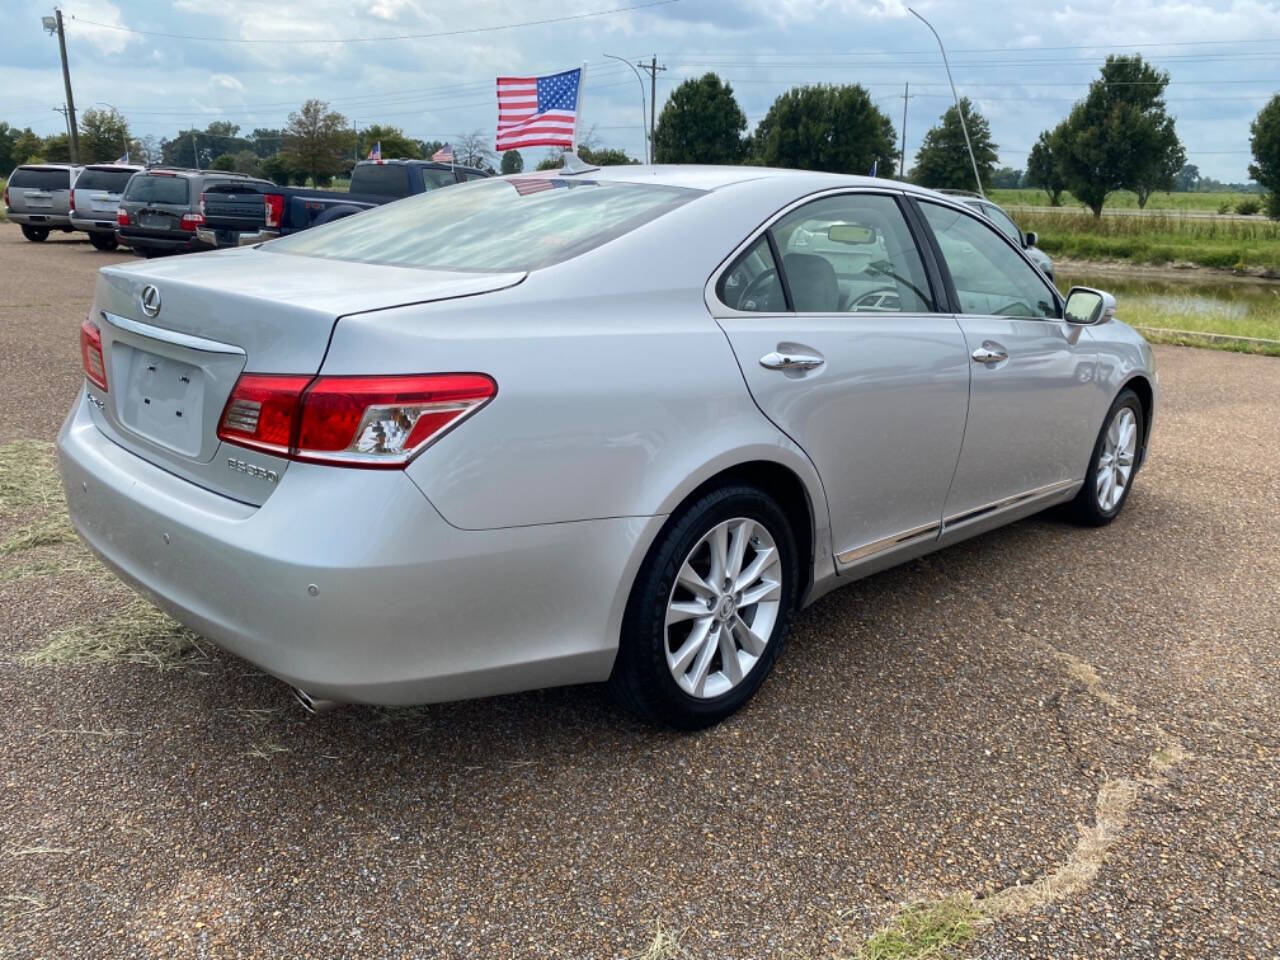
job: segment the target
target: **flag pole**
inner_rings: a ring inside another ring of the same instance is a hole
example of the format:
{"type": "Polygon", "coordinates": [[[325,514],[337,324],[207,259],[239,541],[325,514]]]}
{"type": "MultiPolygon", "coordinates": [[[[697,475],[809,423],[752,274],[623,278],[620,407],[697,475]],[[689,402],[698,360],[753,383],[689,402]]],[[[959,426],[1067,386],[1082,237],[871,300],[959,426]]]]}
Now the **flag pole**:
{"type": "Polygon", "coordinates": [[[582,112],[582,107],[588,63],[583,61],[579,78],[575,107],[574,123],[571,152],[574,156],[578,156],[578,135],[582,112]]]}

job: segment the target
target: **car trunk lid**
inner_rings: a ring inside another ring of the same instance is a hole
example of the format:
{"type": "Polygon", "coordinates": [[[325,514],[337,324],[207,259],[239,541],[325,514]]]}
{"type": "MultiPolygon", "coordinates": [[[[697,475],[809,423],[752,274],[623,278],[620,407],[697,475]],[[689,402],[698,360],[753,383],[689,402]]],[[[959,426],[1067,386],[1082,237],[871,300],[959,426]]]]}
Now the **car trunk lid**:
{"type": "Polygon", "coordinates": [[[247,248],[151,263],[105,268],[100,271],[92,316],[101,333],[108,388],[105,393],[87,385],[97,425],[116,442],[156,464],[205,487],[246,502],[261,504],[285,471],[289,461],[219,441],[217,434],[219,419],[238,377],[244,372],[313,375],[319,371],[338,317],[413,303],[477,295],[520,283],[524,273],[484,274],[422,270],[323,260],[247,248]]]}

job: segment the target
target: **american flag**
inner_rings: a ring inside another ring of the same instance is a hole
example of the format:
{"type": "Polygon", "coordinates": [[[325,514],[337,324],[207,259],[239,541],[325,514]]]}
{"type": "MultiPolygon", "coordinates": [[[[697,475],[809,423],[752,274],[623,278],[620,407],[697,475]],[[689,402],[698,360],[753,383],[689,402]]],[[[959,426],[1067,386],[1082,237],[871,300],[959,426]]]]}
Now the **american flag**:
{"type": "Polygon", "coordinates": [[[450,143],[446,143],[431,155],[431,160],[435,162],[450,163],[454,163],[454,154],[450,143]]]}
{"type": "Polygon", "coordinates": [[[540,77],[497,77],[498,125],[495,148],[498,152],[535,146],[559,146],[569,148],[575,147],[575,127],[582,73],[580,68],[540,77]]]}
{"type": "Polygon", "coordinates": [[[555,181],[541,177],[536,178],[526,177],[515,177],[507,179],[507,183],[514,187],[518,195],[522,197],[552,189],[565,183],[561,181],[555,181]]]}
{"type": "Polygon", "coordinates": [[[368,159],[380,163],[382,160],[380,141],[377,141],[369,152],[368,159]]]}

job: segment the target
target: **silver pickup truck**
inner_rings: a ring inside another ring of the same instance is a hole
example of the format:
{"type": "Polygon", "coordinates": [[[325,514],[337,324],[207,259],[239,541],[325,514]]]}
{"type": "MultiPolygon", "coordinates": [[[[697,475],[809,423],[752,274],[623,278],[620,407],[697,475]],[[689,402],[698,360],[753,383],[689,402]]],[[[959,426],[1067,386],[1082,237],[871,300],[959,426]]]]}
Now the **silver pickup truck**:
{"type": "Polygon", "coordinates": [[[73,229],[70,220],[71,189],[82,168],[78,165],[60,164],[30,164],[17,167],[9,178],[3,194],[7,218],[19,224],[26,239],[35,242],[44,241],[53,229],[69,232],[73,229]]]}

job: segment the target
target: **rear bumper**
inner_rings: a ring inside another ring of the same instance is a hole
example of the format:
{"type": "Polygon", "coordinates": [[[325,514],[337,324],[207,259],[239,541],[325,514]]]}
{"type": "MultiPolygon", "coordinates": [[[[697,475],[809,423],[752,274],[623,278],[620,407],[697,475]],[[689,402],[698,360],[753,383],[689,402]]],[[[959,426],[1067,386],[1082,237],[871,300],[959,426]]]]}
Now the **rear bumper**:
{"type": "Polygon", "coordinates": [[[77,230],[91,232],[114,233],[117,225],[114,217],[103,219],[89,218],[73,216],[69,218],[70,225],[77,230]]]}
{"type": "Polygon", "coordinates": [[[58,434],[59,461],[73,525],[87,544],[124,579],[197,633],[318,698],[381,704],[405,704],[475,697],[607,678],[614,660],[621,616],[634,567],[664,518],[623,518],[466,532],[448,525],[403,472],[347,469],[293,463],[265,504],[257,508],[217,495],[166,472],[112,443],[95,427],[83,395],[58,434]]]}
{"type": "Polygon", "coordinates": [[[37,213],[17,212],[7,208],[5,217],[12,222],[24,225],[49,228],[54,229],[69,228],[71,225],[69,217],[66,213],[37,213]]]}
{"type": "Polygon", "coordinates": [[[279,236],[279,231],[265,229],[242,232],[230,230],[199,227],[196,232],[197,238],[203,243],[217,248],[251,245],[273,239],[279,236]]]}
{"type": "Polygon", "coordinates": [[[211,247],[199,241],[195,232],[178,234],[170,232],[158,232],[142,230],[134,228],[117,228],[115,232],[120,244],[136,249],[148,249],[179,252],[186,252],[211,249],[211,247]]]}

